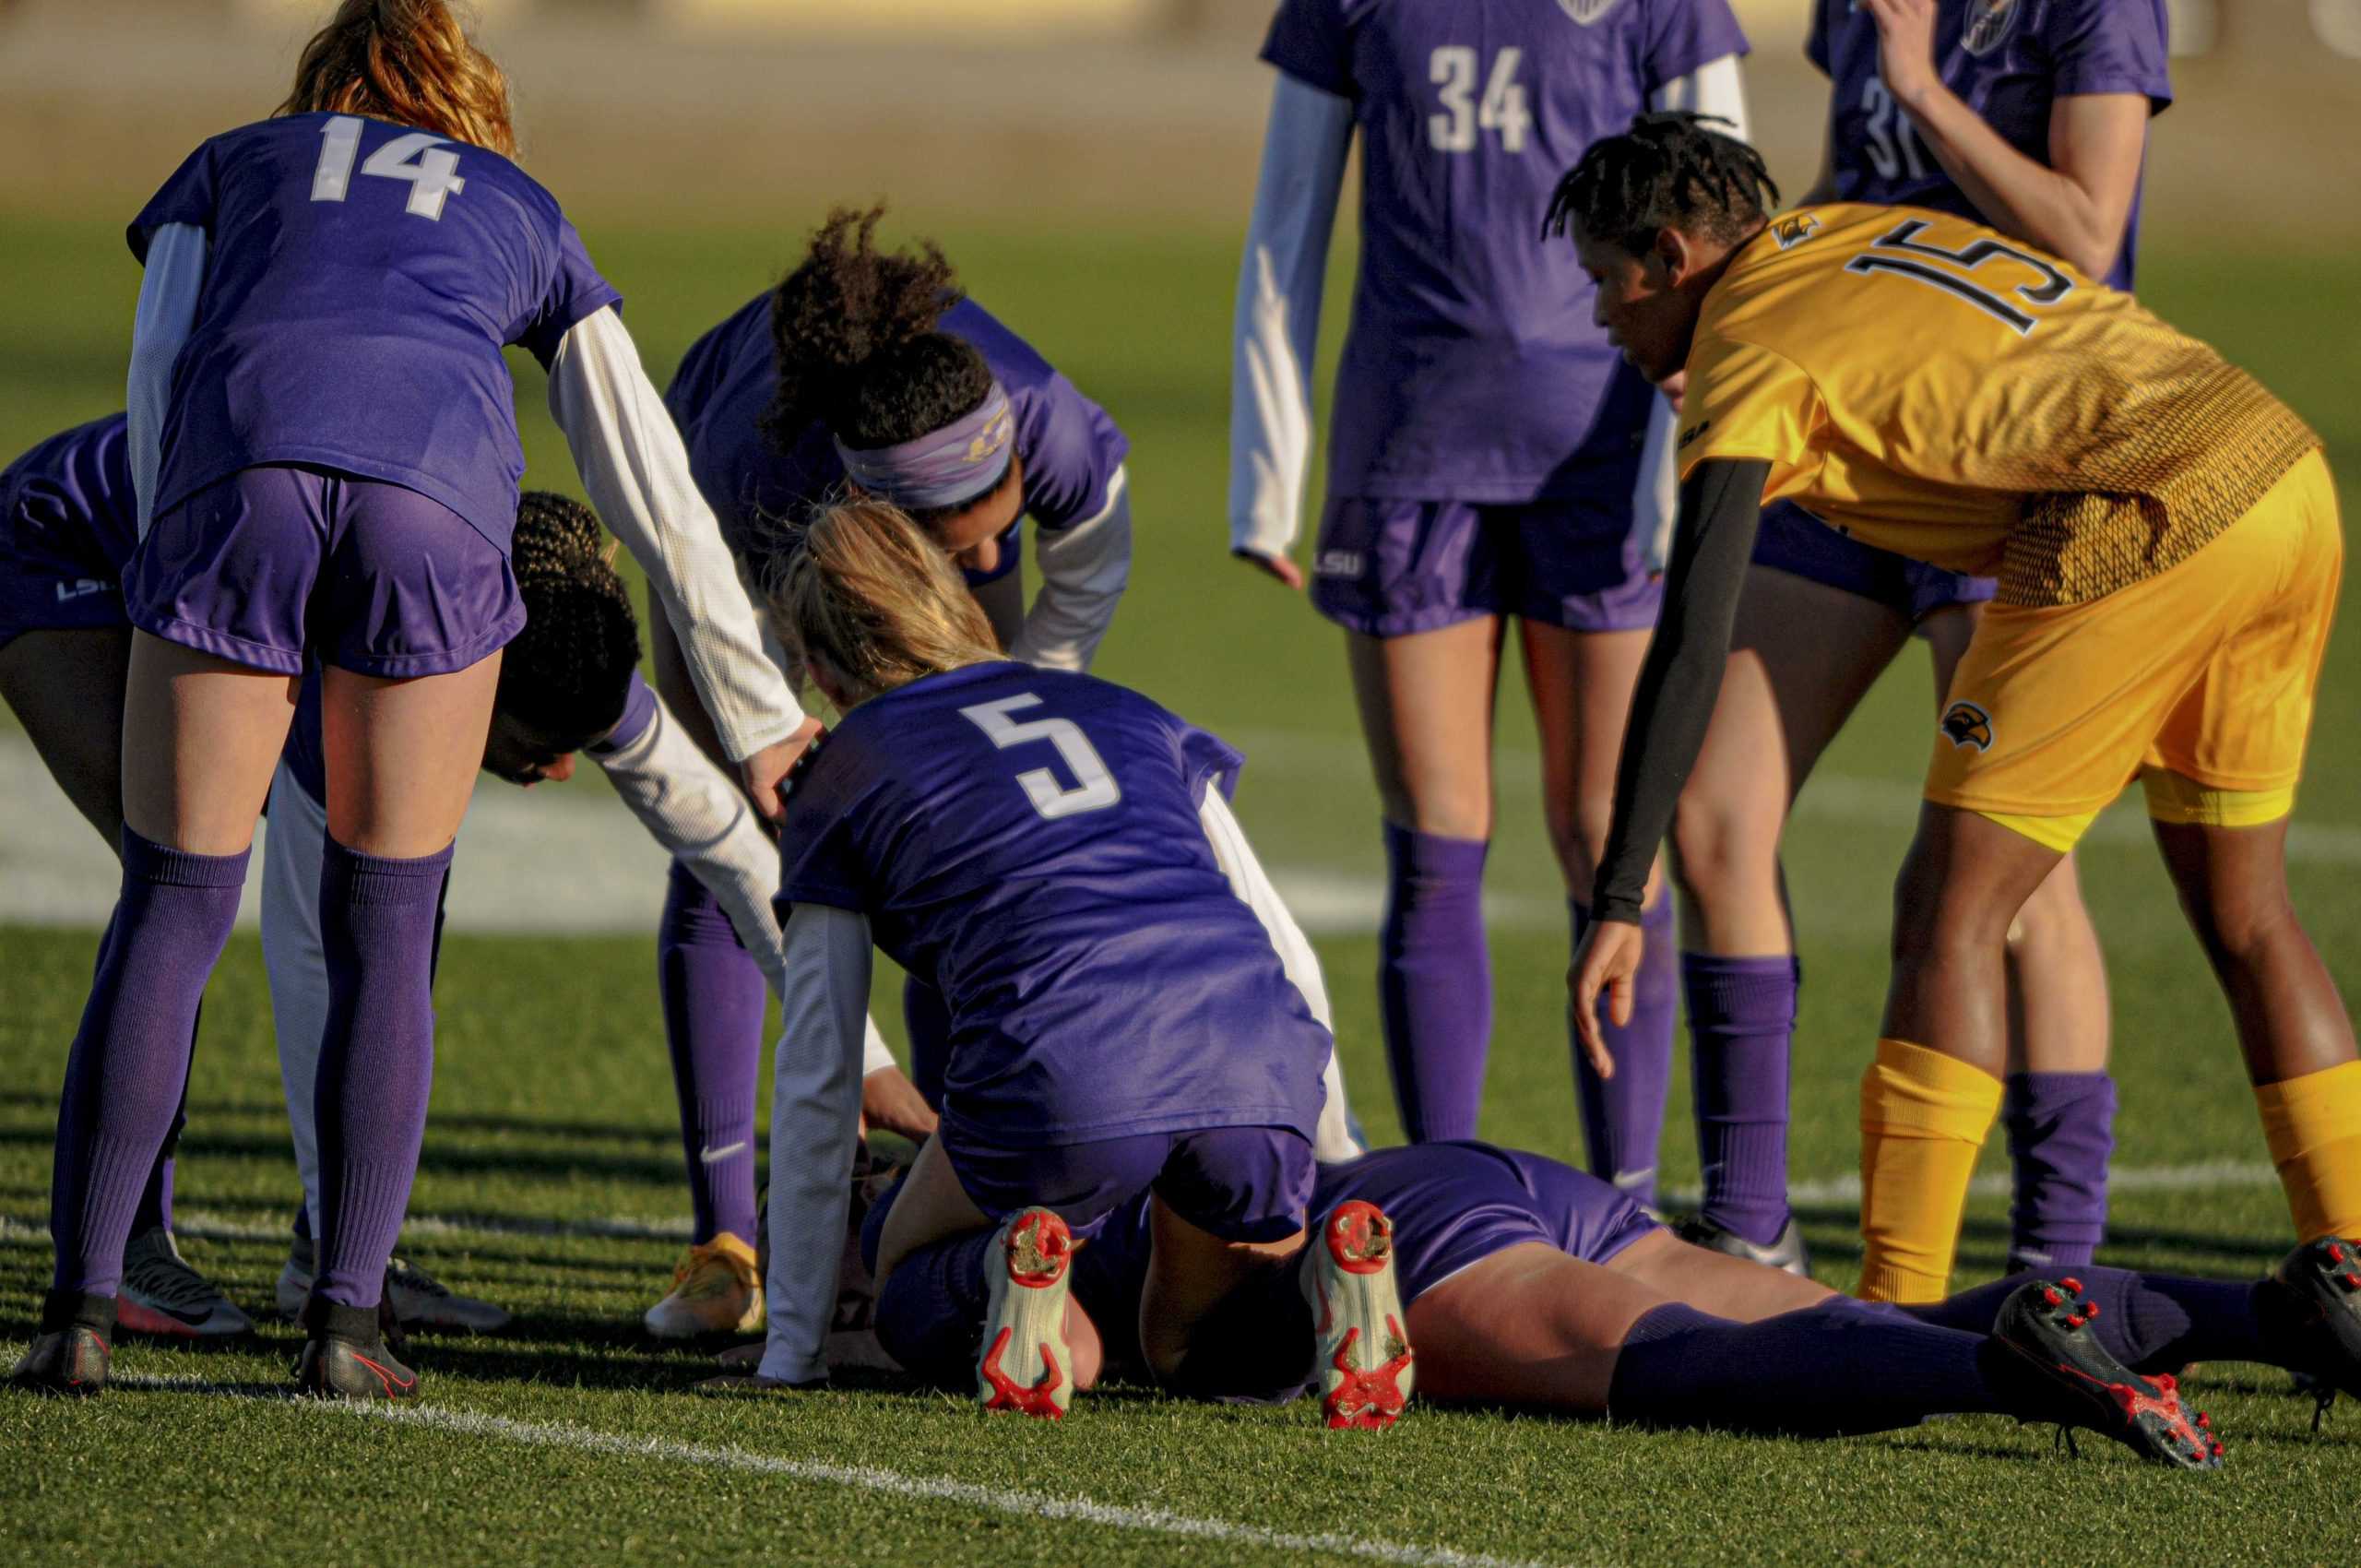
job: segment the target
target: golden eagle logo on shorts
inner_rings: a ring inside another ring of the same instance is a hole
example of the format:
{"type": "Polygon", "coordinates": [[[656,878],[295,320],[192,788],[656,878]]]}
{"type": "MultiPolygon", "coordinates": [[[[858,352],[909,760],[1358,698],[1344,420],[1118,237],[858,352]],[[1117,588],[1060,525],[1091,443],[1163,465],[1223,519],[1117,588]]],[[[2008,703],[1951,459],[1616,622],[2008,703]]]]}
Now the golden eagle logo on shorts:
{"type": "Polygon", "coordinates": [[[1970,0],[1962,31],[1962,45],[1969,54],[1978,57],[1988,55],[2008,38],[2021,6],[2021,0],[1970,0]]]}
{"type": "Polygon", "coordinates": [[[1941,731],[1956,748],[1974,747],[1980,752],[1988,752],[1993,742],[1993,727],[1989,714],[1976,704],[1963,700],[1952,702],[1940,719],[1941,731]]]}

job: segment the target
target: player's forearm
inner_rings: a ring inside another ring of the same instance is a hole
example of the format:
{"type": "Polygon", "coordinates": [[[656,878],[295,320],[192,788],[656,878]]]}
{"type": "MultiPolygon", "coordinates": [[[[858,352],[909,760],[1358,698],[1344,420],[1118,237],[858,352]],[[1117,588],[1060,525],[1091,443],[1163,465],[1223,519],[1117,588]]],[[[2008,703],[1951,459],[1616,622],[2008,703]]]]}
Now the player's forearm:
{"type": "Polygon", "coordinates": [[[843,1248],[860,1101],[862,1028],[870,981],[870,936],[866,919],[848,911],[815,905],[797,906],[786,925],[787,984],[782,1003],[783,1033],[775,1059],[768,1222],[770,1255],[766,1282],[767,1339],[761,1375],[796,1385],[825,1378],[825,1344],[836,1301],[837,1265],[843,1248]]]}
{"type": "Polygon", "coordinates": [[[730,759],[739,762],[789,736],[803,720],[802,710],[764,647],[758,621],[716,521],[690,478],[685,449],[617,315],[601,309],[569,330],[551,368],[550,400],[595,510],[642,565],[682,646],[691,675],[730,759]]]}
{"type": "Polygon", "coordinates": [[[1127,585],[1132,557],[1132,520],[1125,469],[1119,466],[1109,480],[1106,503],[1097,514],[1066,529],[1038,530],[1035,539],[1042,582],[1010,656],[1036,666],[1079,671],[1086,669],[1108,629],[1127,585]]]}
{"type": "Polygon", "coordinates": [[[1232,550],[1271,557],[1286,555],[1295,538],[1312,440],[1311,375],[1322,305],[1327,254],[1353,123],[1351,102],[1282,75],[1275,93],[1255,198],[1241,262],[1235,305],[1228,513],[1232,550]]]}
{"type": "Polygon", "coordinates": [[[1601,920],[1638,922],[1653,862],[1670,824],[1679,796],[1703,741],[1719,689],[1759,520],[1761,496],[1769,468],[1763,462],[1709,459],[1699,464],[1680,491],[1680,516],[1660,615],[1639,681],[1620,751],[1612,826],[1593,890],[1593,915],[1601,920]]]}
{"type": "Polygon", "coordinates": [[[1922,140],[1981,214],[1996,228],[2060,256],[2090,277],[2104,279],[2112,269],[2120,246],[2125,213],[2070,174],[2051,168],[2020,152],[1947,86],[1938,80],[1904,104],[1922,140]]]}

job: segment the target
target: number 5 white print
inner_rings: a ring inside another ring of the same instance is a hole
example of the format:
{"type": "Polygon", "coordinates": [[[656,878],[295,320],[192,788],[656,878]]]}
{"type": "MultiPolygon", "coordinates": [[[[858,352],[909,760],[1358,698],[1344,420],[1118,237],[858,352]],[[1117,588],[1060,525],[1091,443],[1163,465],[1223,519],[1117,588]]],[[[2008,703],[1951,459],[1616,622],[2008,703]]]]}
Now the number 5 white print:
{"type": "MultiPolygon", "coordinates": [[[[408,182],[411,187],[404,210],[412,215],[439,221],[447,195],[464,191],[466,181],[457,173],[458,156],[443,137],[415,131],[386,141],[361,165],[361,174],[408,182]]],[[[312,185],[311,201],[345,202],[362,130],[362,120],[339,114],[322,126],[323,146],[312,185]]]]}
{"type": "Polygon", "coordinates": [[[1014,711],[1040,706],[1042,698],[1032,693],[960,708],[960,713],[982,730],[997,748],[1004,750],[1034,742],[1050,742],[1079,783],[1073,789],[1062,788],[1052,769],[1045,766],[1017,773],[1016,780],[1041,818],[1052,820],[1113,806],[1121,801],[1120,787],[1081,729],[1062,717],[1019,721],[1009,717],[1014,711]]]}

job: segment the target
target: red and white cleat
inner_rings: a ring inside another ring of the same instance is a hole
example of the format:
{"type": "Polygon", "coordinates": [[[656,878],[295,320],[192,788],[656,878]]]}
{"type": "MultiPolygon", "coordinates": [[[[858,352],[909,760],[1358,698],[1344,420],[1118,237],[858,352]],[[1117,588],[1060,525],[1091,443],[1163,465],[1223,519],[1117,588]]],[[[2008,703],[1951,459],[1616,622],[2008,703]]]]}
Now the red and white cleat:
{"type": "Polygon", "coordinates": [[[1404,1312],[1395,1285],[1392,1223],[1377,1206],[1358,1199],[1339,1204],[1326,1218],[1314,1246],[1311,1277],[1325,1423],[1331,1429],[1382,1429],[1392,1426],[1401,1414],[1414,1385],[1414,1355],[1403,1327],[1404,1312]]]}
{"type": "Polygon", "coordinates": [[[1074,1242],[1065,1222],[1051,1209],[1031,1206],[1010,1218],[997,1238],[1001,1265],[991,1271],[990,1301],[978,1372],[978,1395],[986,1411],[1013,1411],[1045,1420],[1062,1420],[1070,1403],[1072,1357],[1063,1329],[1074,1242]]]}

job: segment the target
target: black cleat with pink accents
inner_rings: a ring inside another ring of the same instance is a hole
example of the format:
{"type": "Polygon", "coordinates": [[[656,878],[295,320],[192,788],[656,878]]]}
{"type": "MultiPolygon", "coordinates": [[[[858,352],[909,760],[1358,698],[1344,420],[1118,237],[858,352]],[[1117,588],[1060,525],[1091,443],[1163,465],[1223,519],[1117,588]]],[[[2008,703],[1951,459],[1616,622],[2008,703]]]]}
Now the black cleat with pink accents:
{"type": "Polygon", "coordinates": [[[45,1298],[39,1333],[10,1373],[9,1385],[19,1390],[57,1397],[92,1397],[103,1391],[108,1380],[116,1302],[113,1296],[53,1291],[45,1298]]]}
{"type": "Polygon", "coordinates": [[[2034,1280],[2020,1288],[2002,1305],[1994,1326],[1994,1337],[2019,1355],[2058,1397],[2053,1418],[2110,1437],[2153,1462],[2186,1469],[2220,1469],[2224,1452],[2205,1414],[2185,1409],[2176,1378],[2170,1375],[2143,1376],[2130,1372],[2102,1346],[2088,1325],[2100,1308],[2083,1293],[2081,1282],[2070,1277],[2052,1282],[2034,1280]]]}
{"type": "Polygon", "coordinates": [[[2361,1401],[2361,1240],[2327,1236],[2306,1243],[2285,1256],[2262,1286],[2263,1320],[2268,1331],[2291,1339],[2284,1364],[2302,1365],[2316,1382],[2319,1406],[2314,1426],[2339,1392],[2361,1401]]]}
{"type": "Polygon", "coordinates": [[[416,1396],[418,1376],[389,1351],[380,1327],[380,1309],[348,1306],[314,1295],[307,1305],[304,1318],[310,1335],[296,1368],[298,1389],[303,1395],[353,1400],[405,1400],[416,1396]]]}

